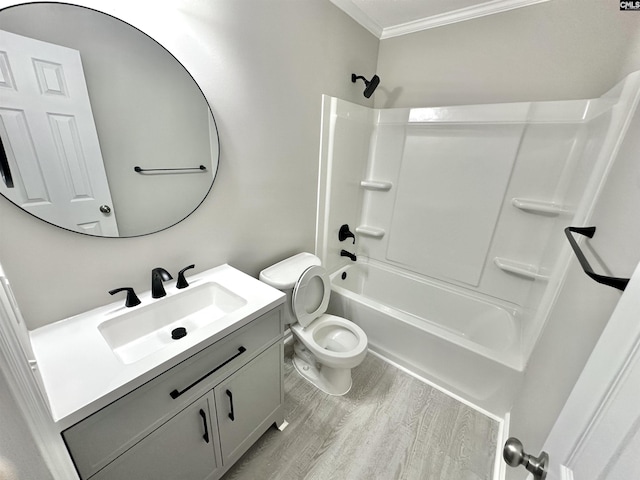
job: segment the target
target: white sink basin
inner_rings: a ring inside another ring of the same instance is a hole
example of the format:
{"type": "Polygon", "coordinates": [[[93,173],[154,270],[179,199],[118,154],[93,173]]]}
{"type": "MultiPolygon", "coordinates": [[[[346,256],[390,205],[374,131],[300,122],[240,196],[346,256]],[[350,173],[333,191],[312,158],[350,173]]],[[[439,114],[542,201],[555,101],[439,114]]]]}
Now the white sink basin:
{"type": "Polygon", "coordinates": [[[186,328],[187,336],[197,330],[213,323],[247,304],[247,300],[215,282],[208,282],[191,286],[158,300],[154,300],[154,303],[132,308],[115,317],[100,323],[97,328],[115,355],[125,364],[133,363],[169,345],[182,340],[172,338],[172,331],[179,327],[186,328]]]}

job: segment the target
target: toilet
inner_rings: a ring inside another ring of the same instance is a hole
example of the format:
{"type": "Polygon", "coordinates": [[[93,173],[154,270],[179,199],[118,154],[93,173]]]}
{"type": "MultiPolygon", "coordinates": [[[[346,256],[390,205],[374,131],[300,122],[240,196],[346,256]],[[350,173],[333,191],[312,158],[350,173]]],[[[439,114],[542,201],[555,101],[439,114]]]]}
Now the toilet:
{"type": "Polygon", "coordinates": [[[318,257],[309,253],[303,252],[282,261],[262,271],[259,278],[263,282],[286,293],[284,320],[285,324],[289,324],[294,338],[294,350],[293,363],[298,373],[322,391],[332,395],[344,395],[351,389],[351,369],[357,366],[364,360],[367,350],[367,338],[365,332],[354,323],[343,318],[325,313],[328,306],[331,289],[329,278],[318,257]]]}

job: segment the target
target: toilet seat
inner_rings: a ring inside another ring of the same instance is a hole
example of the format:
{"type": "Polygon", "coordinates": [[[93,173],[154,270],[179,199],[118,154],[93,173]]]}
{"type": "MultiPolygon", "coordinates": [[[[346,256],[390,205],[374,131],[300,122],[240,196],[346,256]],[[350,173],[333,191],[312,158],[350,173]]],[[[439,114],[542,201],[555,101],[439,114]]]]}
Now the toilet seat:
{"type": "Polygon", "coordinates": [[[303,343],[322,364],[335,368],[352,368],[360,364],[366,354],[368,343],[366,334],[359,326],[352,322],[343,318],[329,314],[323,314],[307,328],[299,324],[292,324],[291,328],[296,337],[303,343]],[[316,340],[316,335],[319,330],[328,328],[337,331],[341,329],[349,332],[353,336],[355,341],[349,348],[339,351],[328,349],[318,344],[316,340]]]}
{"type": "Polygon", "coordinates": [[[315,265],[306,269],[299,278],[294,287],[292,297],[292,308],[299,324],[303,327],[307,327],[316,319],[325,313],[328,307],[331,289],[329,278],[324,268],[320,266],[315,265]],[[313,280],[320,280],[322,292],[320,293],[321,299],[317,303],[317,289],[314,293],[313,289],[317,287],[317,283],[313,280]],[[311,307],[311,311],[307,310],[311,307]]]}

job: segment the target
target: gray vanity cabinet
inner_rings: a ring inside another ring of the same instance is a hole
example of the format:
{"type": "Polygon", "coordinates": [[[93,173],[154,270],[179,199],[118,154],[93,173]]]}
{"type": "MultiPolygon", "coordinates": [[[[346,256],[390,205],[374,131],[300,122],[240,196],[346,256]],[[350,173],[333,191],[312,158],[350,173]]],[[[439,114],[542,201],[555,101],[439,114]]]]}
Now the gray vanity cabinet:
{"type": "Polygon", "coordinates": [[[274,423],[280,425],[284,422],[283,403],[283,327],[280,307],[265,314],[63,432],[65,441],[82,480],[216,480],[274,423]]]}
{"type": "Polygon", "coordinates": [[[97,480],[147,480],[172,479],[212,480],[219,476],[222,466],[218,451],[218,436],[212,434],[216,421],[212,398],[210,394],[192,404],[107,466],[91,478],[97,480]]]}

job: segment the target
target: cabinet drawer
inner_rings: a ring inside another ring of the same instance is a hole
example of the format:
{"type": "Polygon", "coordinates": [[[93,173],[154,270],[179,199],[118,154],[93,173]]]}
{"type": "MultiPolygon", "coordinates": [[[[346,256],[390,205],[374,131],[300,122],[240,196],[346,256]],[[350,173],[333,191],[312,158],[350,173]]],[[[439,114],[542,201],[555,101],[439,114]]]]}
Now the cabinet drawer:
{"type": "Polygon", "coordinates": [[[264,315],[179,364],[65,431],[63,436],[81,478],[86,479],[130,448],[197,397],[201,396],[230,374],[239,368],[283,335],[279,308],[264,315]]]}

